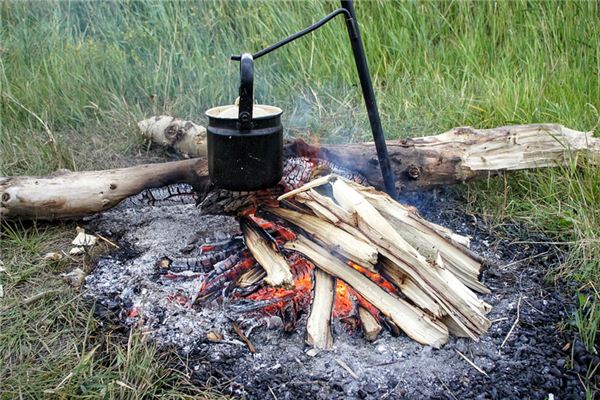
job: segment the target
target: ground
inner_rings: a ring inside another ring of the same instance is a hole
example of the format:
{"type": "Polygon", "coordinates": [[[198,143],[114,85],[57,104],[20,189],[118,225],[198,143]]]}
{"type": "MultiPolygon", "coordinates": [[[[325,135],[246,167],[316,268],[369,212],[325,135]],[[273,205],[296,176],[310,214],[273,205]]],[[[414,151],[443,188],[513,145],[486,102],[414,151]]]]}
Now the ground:
{"type": "MultiPolygon", "coordinates": [[[[163,160],[166,155],[146,146],[136,134],[135,122],[151,115],[170,114],[204,123],[203,111],[212,106],[232,103],[237,91],[237,70],[227,57],[245,49],[257,50],[305,26],[338,5],[330,2],[262,2],[248,8],[246,2],[124,2],[114,3],[5,1],[0,4],[0,175],[47,174],[61,167],[76,170],[163,160]]],[[[598,124],[600,80],[600,8],[597,2],[394,2],[375,1],[356,4],[386,135],[392,138],[438,133],[463,124],[484,128],[516,123],[554,122],[579,130],[593,130],[598,124]]],[[[161,395],[181,398],[198,394],[182,361],[173,353],[160,352],[151,344],[95,317],[79,292],[62,282],[60,274],[79,266],[90,272],[97,254],[54,262],[41,259],[44,253],[68,248],[76,223],[18,223],[1,221],[0,236],[0,327],[0,396],[7,398],[51,396],[151,397],[161,395]],[[22,303],[39,293],[47,293],[35,302],[22,303]]],[[[511,232],[525,242],[540,241],[539,233],[557,245],[562,261],[538,272],[552,283],[556,278],[562,295],[573,303],[560,324],[570,343],[580,339],[589,353],[598,352],[596,333],[599,325],[600,233],[600,169],[580,159],[564,168],[508,175],[461,188],[463,199],[457,207],[493,229],[520,226],[511,232]]],[[[341,20],[261,60],[257,68],[257,99],[283,108],[286,136],[333,142],[368,140],[369,130],[341,20]]],[[[595,390],[576,367],[571,369],[588,389],[587,397],[595,390]]],[[[565,367],[570,369],[577,353],[574,348],[565,358],[565,367]]]]}
{"type": "Polygon", "coordinates": [[[161,273],[157,261],[164,258],[193,257],[199,251],[189,250],[191,242],[197,247],[209,240],[223,240],[239,234],[237,222],[231,217],[201,216],[194,204],[155,207],[126,204],[89,220],[87,228],[116,240],[121,249],[101,258],[85,281],[85,296],[95,302],[97,314],[103,319],[135,328],[154,340],[161,347],[170,346],[188,358],[193,380],[200,383],[211,382],[213,389],[227,394],[249,398],[362,398],[474,398],[497,399],[522,398],[543,399],[553,396],[563,399],[584,398],[585,390],[577,376],[590,374],[589,362],[598,363],[598,357],[589,357],[580,341],[573,342],[561,323],[574,310],[573,300],[564,294],[570,290],[562,285],[552,285],[544,281],[545,272],[557,266],[564,255],[542,235],[530,235],[529,239],[540,243],[522,242],[517,235],[523,227],[508,225],[504,231],[491,229],[478,219],[458,211],[459,200],[455,192],[427,192],[403,196],[401,200],[418,207],[423,216],[471,238],[473,250],[486,260],[482,280],[493,292],[483,298],[494,307],[489,317],[493,325],[480,341],[456,338],[440,349],[420,345],[402,334],[398,338],[385,331],[375,343],[367,343],[360,332],[337,320],[334,326],[334,350],[311,356],[305,344],[305,314],[290,332],[284,332],[280,323],[271,325],[272,318],[260,325],[250,316],[237,310],[235,302],[221,300],[191,308],[174,301],[175,296],[191,297],[199,290],[202,279],[198,277],[167,279],[161,273]],[[256,354],[251,354],[231,328],[231,319],[247,327],[256,325],[249,337],[256,348],[256,354]],[[222,342],[210,341],[209,334],[216,332],[225,336],[222,342]],[[484,372],[477,371],[458,354],[463,353],[484,372]],[[571,366],[566,364],[571,345],[574,350],[571,366]]]}

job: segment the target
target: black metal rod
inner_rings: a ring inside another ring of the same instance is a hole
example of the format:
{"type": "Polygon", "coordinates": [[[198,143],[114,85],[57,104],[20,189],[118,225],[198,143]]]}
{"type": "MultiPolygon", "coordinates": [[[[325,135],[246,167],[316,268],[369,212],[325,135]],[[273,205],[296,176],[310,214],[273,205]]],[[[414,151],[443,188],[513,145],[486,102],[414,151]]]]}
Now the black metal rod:
{"type": "MultiPolygon", "coordinates": [[[[268,47],[257,52],[252,55],[254,60],[271,52],[284,45],[319,28],[331,20],[337,15],[344,14],[346,18],[346,23],[357,70],[372,132],[385,189],[388,194],[395,199],[397,198],[397,192],[395,186],[395,179],[393,171],[391,167],[383,130],[369,71],[367,61],[358,26],[356,20],[354,8],[352,0],[341,0],[341,4],[342,8],[335,10],[316,23],[268,47]]],[[[241,55],[232,55],[231,59],[237,61],[241,61],[241,55]]]]}
{"type": "Polygon", "coordinates": [[[363,45],[361,38],[352,0],[341,0],[341,6],[348,11],[346,22],[361,86],[376,149],[386,192],[396,200],[397,194],[394,174],[391,168],[387,147],[378,109],[363,45]]]}
{"type": "MultiPolygon", "coordinates": [[[[337,16],[341,14],[345,14],[347,18],[351,17],[348,10],[341,8],[335,10],[323,18],[319,21],[308,27],[276,43],[255,53],[252,56],[254,60],[273,51],[282,46],[315,30],[319,28],[337,16]]],[[[231,60],[237,61],[241,61],[241,55],[231,55],[231,60]]]]}

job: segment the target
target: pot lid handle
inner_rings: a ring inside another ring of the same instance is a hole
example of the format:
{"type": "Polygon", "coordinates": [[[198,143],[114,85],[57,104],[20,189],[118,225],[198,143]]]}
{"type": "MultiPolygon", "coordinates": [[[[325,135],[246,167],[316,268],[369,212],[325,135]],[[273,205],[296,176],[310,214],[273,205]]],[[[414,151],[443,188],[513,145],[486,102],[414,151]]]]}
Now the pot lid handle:
{"type": "Polygon", "coordinates": [[[239,110],[238,115],[240,130],[250,130],[252,127],[253,95],[253,59],[252,55],[248,53],[244,53],[241,57],[240,64],[240,75],[239,98],[239,110]]]}

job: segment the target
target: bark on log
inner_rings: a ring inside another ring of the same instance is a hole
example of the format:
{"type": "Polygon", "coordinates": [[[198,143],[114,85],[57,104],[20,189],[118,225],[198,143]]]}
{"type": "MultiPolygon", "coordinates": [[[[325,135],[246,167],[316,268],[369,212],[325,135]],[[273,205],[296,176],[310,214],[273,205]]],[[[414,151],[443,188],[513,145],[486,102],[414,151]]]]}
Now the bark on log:
{"type": "MultiPolygon", "coordinates": [[[[397,187],[403,190],[416,190],[465,182],[494,172],[553,166],[566,163],[571,155],[584,155],[597,164],[600,159],[600,139],[594,138],[590,132],[579,132],[558,125],[546,124],[534,124],[490,129],[457,128],[437,136],[388,141],[388,148],[393,169],[396,175],[397,187]]],[[[189,183],[202,193],[209,185],[206,159],[194,159],[175,162],[140,166],[115,170],[80,172],[61,172],[45,177],[0,177],[0,218],[47,219],[76,218],[106,210],[127,197],[146,189],[177,183],[189,183]]],[[[312,146],[300,140],[285,144],[286,156],[299,156],[320,157],[340,166],[363,174],[371,185],[381,189],[383,186],[374,146],[370,143],[312,146]]],[[[198,152],[204,151],[203,145],[199,145],[198,152]]]]}

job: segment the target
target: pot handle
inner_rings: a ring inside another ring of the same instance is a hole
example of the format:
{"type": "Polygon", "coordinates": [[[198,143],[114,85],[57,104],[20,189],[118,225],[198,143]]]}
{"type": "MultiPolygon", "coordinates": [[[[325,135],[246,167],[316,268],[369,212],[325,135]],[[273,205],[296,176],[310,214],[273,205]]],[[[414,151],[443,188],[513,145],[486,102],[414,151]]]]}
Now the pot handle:
{"type": "Polygon", "coordinates": [[[241,57],[240,68],[239,105],[239,111],[238,115],[239,125],[239,129],[244,130],[248,130],[252,129],[253,93],[253,59],[252,55],[248,53],[244,53],[241,57]]]}

